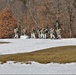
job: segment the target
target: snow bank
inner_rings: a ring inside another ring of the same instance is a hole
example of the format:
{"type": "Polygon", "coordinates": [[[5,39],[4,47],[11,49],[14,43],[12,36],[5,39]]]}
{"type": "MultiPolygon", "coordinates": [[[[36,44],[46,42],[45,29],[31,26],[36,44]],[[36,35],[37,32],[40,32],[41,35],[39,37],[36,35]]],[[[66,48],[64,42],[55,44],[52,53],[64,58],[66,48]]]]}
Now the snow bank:
{"type": "Polygon", "coordinates": [[[12,43],[6,44],[0,44],[0,55],[7,54],[21,53],[26,52],[30,52],[43,49],[48,48],[56,47],[61,46],[75,45],[76,47],[76,39],[72,38],[74,39],[64,39],[58,40],[44,39],[0,39],[0,41],[10,42],[12,43]]]}
{"type": "Polygon", "coordinates": [[[76,74],[76,63],[72,63],[68,64],[69,63],[65,64],[52,63],[46,64],[41,64],[34,62],[31,64],[25,64],[17,63],[10,62],[6,63],[2,65],[0,63],[0,74],[76,74]]]}
{"type": "Polygon", "coordinates": [[[20,39],[28,39],[30,37],[26,35],[22,35],[21,34],[20,39]]]}

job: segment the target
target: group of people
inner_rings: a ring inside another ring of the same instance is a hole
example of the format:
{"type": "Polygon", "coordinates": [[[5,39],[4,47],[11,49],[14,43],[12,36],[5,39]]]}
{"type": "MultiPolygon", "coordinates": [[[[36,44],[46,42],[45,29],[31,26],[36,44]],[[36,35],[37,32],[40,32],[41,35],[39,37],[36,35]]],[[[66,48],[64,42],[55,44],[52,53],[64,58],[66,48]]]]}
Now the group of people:
{"type": "Polygon", "coordinates": [[[38,30],[32,29],[31,32],[31,38],[37,38],[44,39],[48,38],[53,39],[60,39],[61,37],[61,29],[60,28],[56,29],[50,28],[51,29],[46,28],[42,28],[40,29],[36,29],[38,30]]]}
{"type": "MultiPolygon", "coordinates": [[[[40,28],[36,29],[36,30],[32,28],[30,32],[30,37],[36,39],[34,38],[44,39],[48,38],[53,39],[60,39],[61,37],[61,29],[60,28],[56,29],[50,28],[40,28]]],[[[15,35],[14,38],[18,38],[18,28],[15,28],[14,31],[15,35]]],[[[23,29],[22,31],[23,35],[26,35],[26,29],[23,29]]]]}

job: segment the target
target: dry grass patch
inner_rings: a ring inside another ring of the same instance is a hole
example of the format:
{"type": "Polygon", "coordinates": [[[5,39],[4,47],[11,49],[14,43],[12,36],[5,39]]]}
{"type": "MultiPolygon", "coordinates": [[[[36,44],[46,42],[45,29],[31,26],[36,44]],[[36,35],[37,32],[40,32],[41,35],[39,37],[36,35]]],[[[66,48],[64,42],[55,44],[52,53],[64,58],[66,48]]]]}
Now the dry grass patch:
{"type": "Polygon", "coordinates": [[[11,42],[0,42],[0,44],[9,44],[11,42]]]}
{"type": "Polygon", "coordinates": [[[21,62],[25,63],[29,61],[35,61],[41,63],[46,63],[44,64],[52,62],[57,63],[67,63],[76,62],[76,46],[65,46],[63,47],[59,47],[47,49],[41,50],[40,51],[36,51],[28,53],[22,53],[16,54],[4,55],[0,56],[0,62],[8,61],[12,61],[21,62]]]}

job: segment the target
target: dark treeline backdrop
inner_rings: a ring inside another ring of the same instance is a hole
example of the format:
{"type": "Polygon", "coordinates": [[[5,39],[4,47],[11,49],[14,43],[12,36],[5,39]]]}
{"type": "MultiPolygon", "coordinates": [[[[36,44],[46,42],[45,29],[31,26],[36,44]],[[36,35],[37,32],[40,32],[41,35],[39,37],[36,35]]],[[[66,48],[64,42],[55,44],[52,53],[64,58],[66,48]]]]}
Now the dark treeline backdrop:
{"type": "Polygon", "coordinates": [[[21,29],[26,28],[27,32],[30,33],[28,32],[32,29],[30,28],[35,28],[35,29],[44,27],[55,28],[56,21],[58,20],[59,24],[59,28],[60,27],[62,31],[61,34],[63,38],[71,38],[76,37],[76,0],[0,0],[0,38],[10,38],[8,37],[12,38],[14,35],[14,28],[18,27],[19,28],[19,32],[21,32],[21,29]]]}

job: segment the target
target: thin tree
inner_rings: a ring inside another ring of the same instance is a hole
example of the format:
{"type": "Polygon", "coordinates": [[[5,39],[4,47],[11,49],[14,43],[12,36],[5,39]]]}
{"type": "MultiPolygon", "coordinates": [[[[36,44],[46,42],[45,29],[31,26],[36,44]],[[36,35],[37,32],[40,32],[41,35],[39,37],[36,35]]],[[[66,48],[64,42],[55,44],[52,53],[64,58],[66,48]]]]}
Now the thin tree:
{"type": "Polygon", "coordinates": [[[70,38],[72,38],[73,32],[72,28],[73,26],[73,12],[74,8],[73,10],[73,5],[71,1],[67,0],[65,0],[67,5],[67,8],[69,16],[70,26],[69,32],[70,34],[70,38]]]}
{"type": "Polygon", "coordinates": [[[56,27],[58,30],[59,27],[60,19],[59,15],[60,17],[60,0],[57,0],[57,19],[56,23],[59,23],[55,25],[57,25],[56,27]]]}
{"type": "Polygon", "coordinates": [[[33,21],[37,26],[38,24],[38,19],[36,18],[37,16],[37,14],[35,10],[34,4],[34,0],[29,0],[29,5],[28,6],[29,10],[28,10],[31,17],[33,21]]]}

